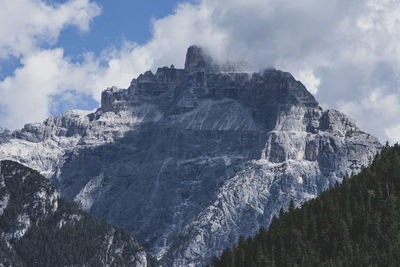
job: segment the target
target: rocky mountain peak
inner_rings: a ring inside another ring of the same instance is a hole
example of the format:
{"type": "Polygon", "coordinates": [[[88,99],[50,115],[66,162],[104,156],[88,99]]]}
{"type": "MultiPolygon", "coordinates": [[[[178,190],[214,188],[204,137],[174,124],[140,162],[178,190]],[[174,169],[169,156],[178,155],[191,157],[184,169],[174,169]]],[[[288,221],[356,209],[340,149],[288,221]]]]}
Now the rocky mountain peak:
{"type": "Polygon", "coordinates": [[[107,89],[102,93],[101,108],[102,112],[124,110],[129,109],[134,105],[143,104],[156,105],[161,113],[166,117],[181,114],[190,114],[190,110],[197,110],[195,106],[202,102],[227,100],[235,101],[248,110],[252,115],[252,120],[262,127],[273,129],[276,125],[276,115],[291,106],[304,106],[318,108],[319,104],[307,90],[301,82],[295,80],[290,73],[272,69],[267,69],[261,72],[249,73],[237,71],[236,67],[228,68],[214,64],[212,59],[200,46],[192,46],[188,48],[184,70],[173,66],[158,68],[155,74],[148,71],[132,80],[130,87],[126,90],[107,89]],[[225,72],[224,68],[233,72],[225,72]]]}
{"type": "Polygon", "coordinates": [[[194,45],[193,45],[188,48],[186,56],[185,66],[185,70],[189,71],[198,70],[210,70],[213,64],[213,61],[210,55],[208,55],[202,47],[194,45]]]}
{"type": "Polygon", "coordinates": [[[240,235],[252,235],[261,226],[267,227],[274,216],[293,199],[297,205],[316,196],[331,185],[342,181],[344,175],[357,171],[369,163],[381,146],[376,138],[360,130],[352,119],[338,111],[322,109],[311,93],[289,73],[273,69],[254,73],[238,72],[236,68],[215,68],[212,60],[201,47],[193,46],[188,49],[185,68],[161,67],[154,73],[149,71],[132,80],[128,89],[109,88],[102,93],[101,108],[92,113],[67,112],[43,123],[33,124],[0,139],[0,159],[11,159],[28,164],[38,170],[52,181],[63,196],[78,203],[81,207],[98,217],[119,225],[136,235],[143,245],[167,266],[205,266],[212,256],[235,243],[240,235]]]}

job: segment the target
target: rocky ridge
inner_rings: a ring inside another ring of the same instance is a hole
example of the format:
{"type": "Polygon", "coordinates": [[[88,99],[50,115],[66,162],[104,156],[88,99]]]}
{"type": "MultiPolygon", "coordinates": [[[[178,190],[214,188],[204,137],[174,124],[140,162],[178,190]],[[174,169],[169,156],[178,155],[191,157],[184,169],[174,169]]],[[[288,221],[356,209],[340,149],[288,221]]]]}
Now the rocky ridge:
{"type": "Polygon", "coordinates": [[[381,146],[375,137],[361,131],[352,119],[335,110],[323,110],[306,88],[289,73],[271,69],[256,73],[241,73],[232,68],[220,68],[201,48],[193,46],[188,49],[184,70],[171,67],[159,68],[155,74],[149,71],[132,80],[128,89],[109,88],[102,93],[101,107],[95,112],[71,111],[48,119],[42,123],[28,124],[21,130],[2,133],[0,139],[0,159],[13,159],[38,170],[53,182],[60,193],[97,217],[119,225],[135,234],[145,247],[167,266],[199,266],[209,261],[211,256],[234,243],[240,235],[251,235],[261,226],[267,226],[273,216],[292,199],[297,205],[315,196],[350,173],[358,171],[369,163],[381,146]]]}

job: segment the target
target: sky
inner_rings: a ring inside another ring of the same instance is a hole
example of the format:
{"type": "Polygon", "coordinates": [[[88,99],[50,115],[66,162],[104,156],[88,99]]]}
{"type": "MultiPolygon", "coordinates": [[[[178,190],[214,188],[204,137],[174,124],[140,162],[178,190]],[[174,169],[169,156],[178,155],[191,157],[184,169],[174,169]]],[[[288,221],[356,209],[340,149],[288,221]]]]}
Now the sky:
{"type": "Polygon", "coordinates": [[[101,91],[114,85],[127,89],[131,80],[143,72],[172,64],[182,68],[187,47],[192,44],[202,45],[217,61],[247,61],[253,72],[272,67],[290,72],[307,87],[324,109],[331,108],[337,109],[354,118],[361,129],[378,137],[380,141],[400,142],[400,0],[272,0],[165,0],[159,1],[143,0],[0,0],[0,127],[12,129],[22,128],[25,123],[41,121],[51,115],[57,115],[69,109],[96,109],[99,105],[101,91]]]}

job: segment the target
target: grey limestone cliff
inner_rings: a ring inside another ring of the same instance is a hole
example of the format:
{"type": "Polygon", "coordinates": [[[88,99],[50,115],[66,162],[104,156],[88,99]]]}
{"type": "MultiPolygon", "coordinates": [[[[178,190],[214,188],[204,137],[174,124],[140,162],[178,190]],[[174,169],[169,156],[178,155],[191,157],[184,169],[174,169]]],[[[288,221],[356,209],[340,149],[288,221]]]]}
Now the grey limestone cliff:
{"type": "Polygon", "coordinates": [[[375,137],[361,131],[352,119],[335,110],[323,110],[306,88],[289,73],[271,69],[256,73],[241,73],[231,68],[220,68],[198,46],[188,48],[185,69],[162,67],[155,74],[149,71],[134,79],[128,89],[109,88],[102,93],[101,107],[95,112],[70,111],[37,124],[26,125],[24,129],[3,135],[0,139],[0,158],[16,160],[38,170],[52,181],[63,196],[74,201],[95,216],[121,226],[133,233],[145,247],[167,266],[199,266],[208,262],[212,256],[234,243],[240,235],[251,235],[261,226],[267,226],[273,216],[292,199],[297,205],[316,196],[322,191],[352,172],[358,172],[363,165],[367,165],[381,146],[375,137]]]}

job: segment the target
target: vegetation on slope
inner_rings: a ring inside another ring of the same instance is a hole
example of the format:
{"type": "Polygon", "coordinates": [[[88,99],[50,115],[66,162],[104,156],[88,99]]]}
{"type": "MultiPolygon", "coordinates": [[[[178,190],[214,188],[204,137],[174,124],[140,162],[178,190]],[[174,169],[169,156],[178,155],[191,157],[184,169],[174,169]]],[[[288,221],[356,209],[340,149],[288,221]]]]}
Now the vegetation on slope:
{"type": "Polygon", "coordinates": [[[370,166],[364,169],[357,175],[344,179],[341,185],[337,184],[321,194],[318,198],[305,202],[300,208],[295,208],[292,201],[287,212],[281,209],[279,218],[273,219],[268,230],[261,228],[255,236],[245,239],[241,237],[236,245],[231,249],[225,249],[220,258],[215,257],[211,265],[216,267],[229,266],[237,267],[268,266],[400,266],[400,146],[397,144],[392,147],[386,146],[376,157],[370,166]]]}
{"type": "Polygon", "coordinates": [[[132,235],[121,228],[113,226],[97,219],[83,211],[74,203],[69,202],[55,194],[55,189],[48,180],[35,171],[15,162],[9,161],[2,161],[0,167],[0,200],[8,195],[9,199],[3,213],[0,216],[0,266],[158,266],[157,261],[147,254],[132,235]],[[21,235],[21,225],[29,225],[22,237],[16,237],[21,235]],[[49,198],[57,196],[55,200],[49,198]]]}

